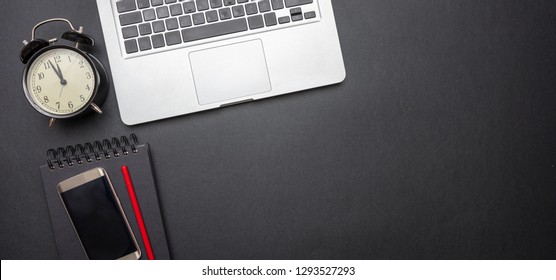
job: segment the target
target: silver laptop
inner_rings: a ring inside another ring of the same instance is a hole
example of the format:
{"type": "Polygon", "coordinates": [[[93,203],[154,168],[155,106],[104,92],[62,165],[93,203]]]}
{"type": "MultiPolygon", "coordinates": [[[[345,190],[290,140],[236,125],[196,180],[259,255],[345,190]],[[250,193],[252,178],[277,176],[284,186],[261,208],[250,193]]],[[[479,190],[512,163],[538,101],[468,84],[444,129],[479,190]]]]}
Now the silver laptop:
{"type": "Polygon", "coordinates": [[[122,120],[128,126],[236,104],[332,84],[341,82],[345,77],[345,70],[335,22],[331,0],[97,0],[98,8],[110,64],[111,72],[122,120]]]}

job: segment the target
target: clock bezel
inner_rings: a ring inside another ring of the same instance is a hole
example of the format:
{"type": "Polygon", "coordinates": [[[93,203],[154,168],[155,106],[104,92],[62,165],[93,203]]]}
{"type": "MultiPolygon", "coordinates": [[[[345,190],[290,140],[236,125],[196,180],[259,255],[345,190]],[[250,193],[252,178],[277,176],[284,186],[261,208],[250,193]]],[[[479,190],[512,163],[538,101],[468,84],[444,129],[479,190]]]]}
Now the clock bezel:
{"type": "Polygon", "coordinates": [[[40,50],[32,56],[26,64],[24,68],[22,80],[24,92],[26,97],[28,101],[34,109],[43,115],[49,117],[58,119],[62,119],[71,118],[79,115],[90,109],[90,105],[95,99],[97,95],[100,83],[101,83],[97,67],[92,58],[85,52],[74,47],[69,46],[65,45],[53,45],[44,48],[40,50]],[[47,111],[41,107],[34,101],[28,88],[27,81],[27,77],[31,66],[38,57],[42,54],[48,51],[54,49],[67,49],[75,52],[84,57],[89,64],[93,70],[93,74],[95,79],[93,93],[90,98],[83,107],[78,110],[71,113],[65,114],[55,114],[51,112],[47,111]]]}

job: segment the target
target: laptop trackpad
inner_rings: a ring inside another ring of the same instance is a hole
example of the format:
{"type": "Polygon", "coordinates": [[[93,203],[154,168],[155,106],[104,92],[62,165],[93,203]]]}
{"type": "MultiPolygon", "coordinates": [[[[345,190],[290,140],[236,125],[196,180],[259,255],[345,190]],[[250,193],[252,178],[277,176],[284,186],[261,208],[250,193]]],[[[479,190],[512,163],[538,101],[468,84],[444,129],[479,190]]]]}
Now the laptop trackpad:
{"type": "Polygon", "coordinates": [[[199,104],[203,105],[215,103],[266,92],[271,91],[271,86],[263,46],[261,40],[254,40],[246,42],[192,52],[189,55],[199,104]]]}

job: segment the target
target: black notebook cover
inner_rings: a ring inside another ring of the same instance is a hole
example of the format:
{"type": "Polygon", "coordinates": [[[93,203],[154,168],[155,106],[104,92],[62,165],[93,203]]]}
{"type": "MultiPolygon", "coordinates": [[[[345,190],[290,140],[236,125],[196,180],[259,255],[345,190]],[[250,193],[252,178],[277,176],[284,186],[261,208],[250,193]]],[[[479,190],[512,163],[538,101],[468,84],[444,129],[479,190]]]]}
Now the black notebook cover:
{"type": "Polygon", "coordinates": [[[145,247],[121,170],[124,165],[128,167],[155,258],[159,260],[170,258],[153,175],[148,144],[138,144],[134,134],[130,138],[124,137],[118,138],[79,145],[48,151],[47,163],[40,167],[44,189],[49,210],[59,258],[64,259],[88,259],[62,203],[57,190],[58,183],[83,172],[98,167],[104,168],[108,174],[123,208],[141,251],[141,259],[148,259],[145,247]]]}

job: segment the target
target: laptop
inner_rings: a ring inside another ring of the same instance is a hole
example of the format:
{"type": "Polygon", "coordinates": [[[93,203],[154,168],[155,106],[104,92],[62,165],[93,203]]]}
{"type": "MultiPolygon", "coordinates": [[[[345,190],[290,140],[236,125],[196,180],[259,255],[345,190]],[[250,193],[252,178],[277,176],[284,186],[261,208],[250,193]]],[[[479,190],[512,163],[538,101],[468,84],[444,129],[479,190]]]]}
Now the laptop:
{"type": "Polygon", "coordinates": [[[338,83],[345,79],[345,70],[331,0],[96,0],[107,50],[114,85],[122,121],[128,125],[134,125],[211,109],[220,108],[241,103],[338,83]]]}

